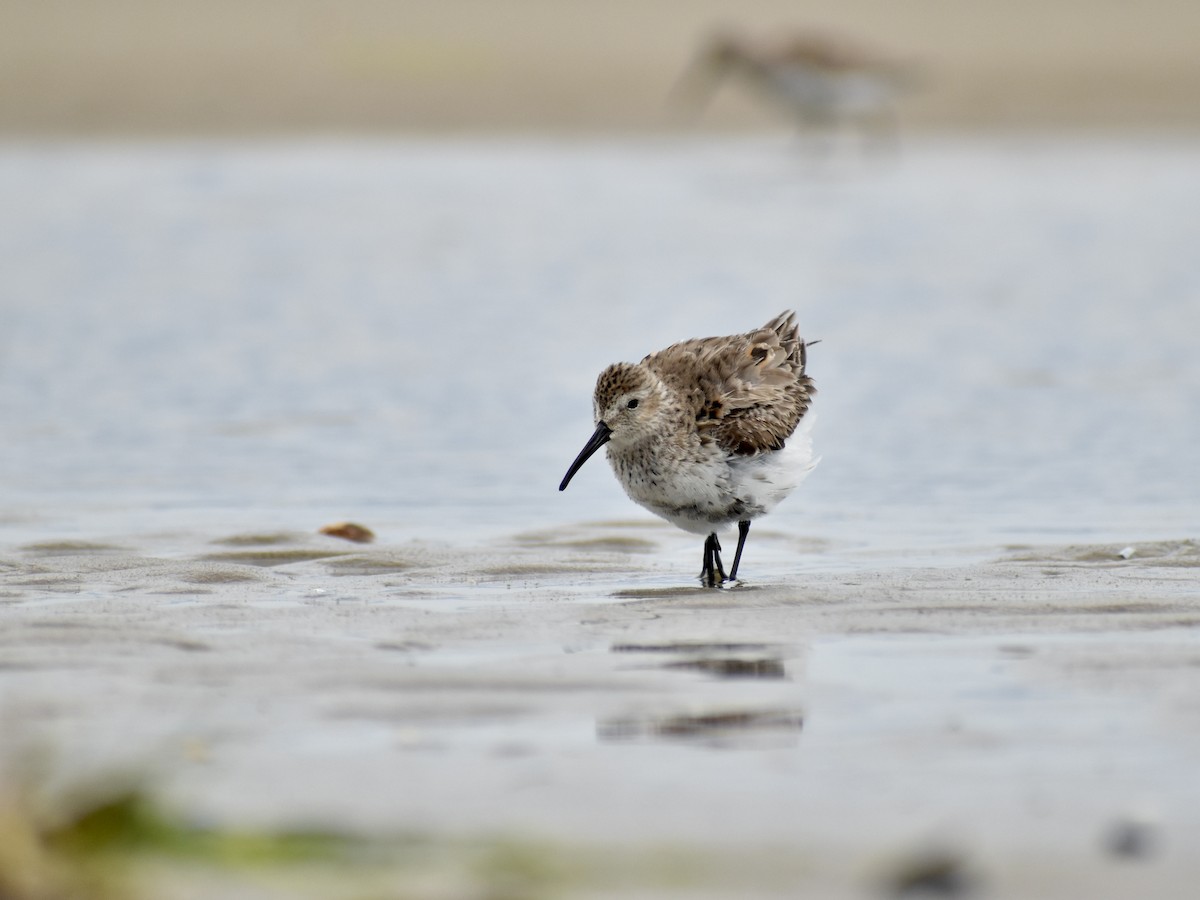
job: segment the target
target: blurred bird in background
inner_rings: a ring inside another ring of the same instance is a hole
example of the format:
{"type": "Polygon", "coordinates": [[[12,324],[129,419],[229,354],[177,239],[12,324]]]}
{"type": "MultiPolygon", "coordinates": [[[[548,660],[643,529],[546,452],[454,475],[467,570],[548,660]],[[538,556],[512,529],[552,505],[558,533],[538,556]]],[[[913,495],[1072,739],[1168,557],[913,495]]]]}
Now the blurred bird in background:
{"type": "Polygon", "coordinates": [[[724,80],[731,77],[795,120],[800,129],[827,137],[845,129],[857,132],[867,142],[883,146],[894,145],[897,135],[896,100],[917,86],[918,74],[914,64],[880,52],[841,35],[810,28],[764,38],[754,38],[726,28],[712,33],[678,82],[672,94],[674,101],[697,113],[708,104],[724,80]]]}

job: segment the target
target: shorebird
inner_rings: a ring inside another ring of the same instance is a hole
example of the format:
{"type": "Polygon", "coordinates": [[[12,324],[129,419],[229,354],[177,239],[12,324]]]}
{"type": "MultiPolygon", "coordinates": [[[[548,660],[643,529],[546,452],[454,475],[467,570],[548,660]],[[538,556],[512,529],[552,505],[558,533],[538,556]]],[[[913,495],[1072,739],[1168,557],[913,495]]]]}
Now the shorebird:
{"type": "Polygon", "coordinates": [[[706,535],[700,579],[709,587],[735,581],[751,521],[771,510],[805,478],[815,465],[810,433],[813,418],[808,412],[815,387],[806,372],[807,342],[800,336],[793,312],[785,311],[760,328],[744,334],[682,341],[645,357],[640,363],[615,363],[599,374],[593,398],[595,430],[562,479],[559,490],[564,490],[581,466],[602,446],[621,485],[632,500],[683,530],[706,535]],[[738,544],[728,576],[723,569],[718,533],[737,523],[738,544]]]}
{"type": "Polygon", "coordinates": [[[815,30],[801,30],[772,39],[754,39],[726,30],[713,35],[680,81],[674,95],[700,106],[710,98],[723,78],[733,76],[764,95],[766,99],[795,117],[799,125],[832,128],[843,123],[890,137],[895,130],[894,105],[896,98],[915,83],[913,67],[837,35],[815,30]]]}

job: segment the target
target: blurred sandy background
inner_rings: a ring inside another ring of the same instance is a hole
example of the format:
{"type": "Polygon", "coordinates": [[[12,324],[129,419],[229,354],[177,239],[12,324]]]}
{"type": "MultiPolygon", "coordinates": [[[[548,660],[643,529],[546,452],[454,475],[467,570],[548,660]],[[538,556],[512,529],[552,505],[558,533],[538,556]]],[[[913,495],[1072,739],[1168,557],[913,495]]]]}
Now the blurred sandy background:
{"type": "MultiPolygon", "coordinates": [[[[899,108],[906,127],[969,128],[1191,129],[1200,126],[1200,4],[1192,0],[992,0],[847,0],[806,2],[701,0],[443,0],[437,3],[414,0],[209,0],[6,0],[0,8],[0,135],[362,132],[647,131],[691,126],[665,108],[664,99],[700,41],[715,24],[734,23],[758,34],[787,26],[814,25],[838,31],[922,64],[926,85],[899,108]]],[[[703,128],[779,127],[783,121],[737,90],[726,88],[698,125],[703,128]]]]}

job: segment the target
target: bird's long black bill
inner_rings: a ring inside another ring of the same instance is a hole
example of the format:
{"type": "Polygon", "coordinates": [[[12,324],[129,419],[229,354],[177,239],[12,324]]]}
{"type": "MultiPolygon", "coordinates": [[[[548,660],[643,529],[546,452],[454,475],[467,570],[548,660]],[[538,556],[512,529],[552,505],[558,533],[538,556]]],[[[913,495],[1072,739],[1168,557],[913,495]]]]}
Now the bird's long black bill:
{"type": "Polygon", "coordinates": [[[593,434],[578,455],[567,471],[559,487],[560,491],[564,491],[573,476],[592,455],[610,439],[612,431],[604,422],[599,422],[593,434]]]}

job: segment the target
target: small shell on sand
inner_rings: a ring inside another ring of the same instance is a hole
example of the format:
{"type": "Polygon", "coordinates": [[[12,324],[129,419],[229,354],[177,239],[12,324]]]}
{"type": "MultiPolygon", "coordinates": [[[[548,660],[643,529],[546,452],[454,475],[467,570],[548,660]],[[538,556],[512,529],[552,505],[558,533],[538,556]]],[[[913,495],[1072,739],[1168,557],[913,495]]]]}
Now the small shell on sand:
{"type": "Polygon", "coordinates": [[[374,533],[366,527],[350,522],[339,522],[324,526],[319,529],[320,533],[359,543],[371,543],[375,537],[374,533]]]}

